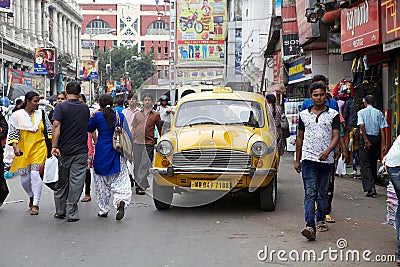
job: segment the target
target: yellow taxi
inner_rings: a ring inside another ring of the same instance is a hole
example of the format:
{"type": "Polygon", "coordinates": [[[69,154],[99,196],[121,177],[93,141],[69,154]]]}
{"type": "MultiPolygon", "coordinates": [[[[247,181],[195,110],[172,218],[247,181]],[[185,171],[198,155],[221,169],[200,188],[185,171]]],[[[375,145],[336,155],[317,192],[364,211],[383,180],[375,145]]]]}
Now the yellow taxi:
{"type": "Polygon", "coordinates": [[[276,147],[275,127],[267,103],[262,95],[250,92],[234,91],[226,87],[221,87],[209,92],[193,93],[184,97],[178,102],[175,115],[169,131],[160,137],[156,149],[153,165],[149,172],[153,174],[153,197],[156,208],[161,210],[170,208],[174,192],[218,191],[227,192],[245,191],[258,194],[260,208],[264,211],[273,211],[276,205],[277,191],[277,174],[279,162],[279,157],[276,147]]]}

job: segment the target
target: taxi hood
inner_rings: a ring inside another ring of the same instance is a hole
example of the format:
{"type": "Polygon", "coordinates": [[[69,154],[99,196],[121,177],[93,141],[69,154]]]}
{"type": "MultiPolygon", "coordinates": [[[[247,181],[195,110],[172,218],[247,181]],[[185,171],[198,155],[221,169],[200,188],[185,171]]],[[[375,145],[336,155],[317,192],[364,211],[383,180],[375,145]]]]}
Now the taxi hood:
{"type": "Polygon", "coordinates": [[[249,127],[223,125],[202,125],[200,126],[196,126],[180,128],[176,128],[175,131],[177,146],[177,151],[187,150],[208,149],[232,149],[246,152],[250,138],[254,135],[257,130],[249,127]]]}

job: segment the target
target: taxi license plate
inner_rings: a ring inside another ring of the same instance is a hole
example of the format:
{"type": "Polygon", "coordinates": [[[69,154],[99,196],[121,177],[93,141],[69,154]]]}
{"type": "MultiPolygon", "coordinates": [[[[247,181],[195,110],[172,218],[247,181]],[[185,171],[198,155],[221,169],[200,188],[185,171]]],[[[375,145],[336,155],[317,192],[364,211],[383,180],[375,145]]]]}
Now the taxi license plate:
{"type": "Polygon", "coordinates": [[[231,185],[230,181],[217,181],[199,180],[195,180],[191,181],[191,189],[202,190],[229,190],[231,189],[231,185]]]}

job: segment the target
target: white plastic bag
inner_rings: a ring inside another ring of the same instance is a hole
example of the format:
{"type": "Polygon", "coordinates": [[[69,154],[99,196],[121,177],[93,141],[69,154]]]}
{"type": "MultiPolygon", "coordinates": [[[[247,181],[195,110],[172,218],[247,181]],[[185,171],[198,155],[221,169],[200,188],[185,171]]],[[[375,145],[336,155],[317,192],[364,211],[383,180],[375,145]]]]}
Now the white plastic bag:
{"type": "Polygon", "coordinates": [[[43,183],[47,184],[49,183],[53,183],[57,182],[59,178],[58,159],[58,158],[53,155],[51,157],[46,159],[45,163],[43,179],[43,183]]]}
{"type": "Polygon", "coordinates": [[[346,173],[346,164],[341,155],[338,161],[336,172],[337,175],[345,175],[346,173]]]}

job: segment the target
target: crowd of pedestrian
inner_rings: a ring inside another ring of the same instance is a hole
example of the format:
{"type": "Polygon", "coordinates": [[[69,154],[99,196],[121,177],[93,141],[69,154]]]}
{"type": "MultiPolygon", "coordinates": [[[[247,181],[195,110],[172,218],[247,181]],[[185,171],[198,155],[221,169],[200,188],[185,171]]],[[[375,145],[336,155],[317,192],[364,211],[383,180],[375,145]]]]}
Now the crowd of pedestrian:
{"type": "MultiPolygon", "coordinates": [[[[29,92],[24,96],[21,105],[16,105],[8,122],[0,112],[0,138],[6,140],[13,151],[13,158],[9,173],[19,174],[21,178],[21,183],[29,198],[30,215],[39,215],[39,205],[43,184],[41,177],[46,157],[57,156],[59,164],[58,180],[54,188],[55,218],[75,222],[79,220],[78,203],[84,189],[84,196],[80,202],[88,202],[92,200],[91,191],[91,182],[93,177],[99,217],[107,217],[110,210],[110,201],[113,196],[112,205],[116,210],[115,220],[121,220],[125,215],[125,208],[131,203],[132,187],[138,195],[144,195],[149,185],[147,178],[148,173],[154,153],[155,136],[160,136],[162,129],[161,115],[156,111],[157,107],[152,96],[145,93],[142,98],[143,108],[139,108],[137,95],[128,94],[127,99],[128,107],[124,107],[125,102],[121,97],[114,101],[113,97],[107,94],[100,95],[98,99],[99,109],[90,112],[85,96],[81,92],[80,84],[76,82],[71,82],[67,84],[65,92],[58,93],[53,109],[49,112],[45,112],[39,109],[40,95],[34,92],[29,92]],[[113,136],[117,124],[121,125],[131,138],[131,143],[135,150],[132,162],[123,156],[113,147],[113,136]],[[51,141],[46,145],[46,139],[51,141]]],[[[5,178],[0,177],[0,207],[3,203],[9,192],[5,178]]],[[[165,118],[165,113],[173,114],[170,109],[166,110],[163,98],[161,112],[165,118]]]]}

